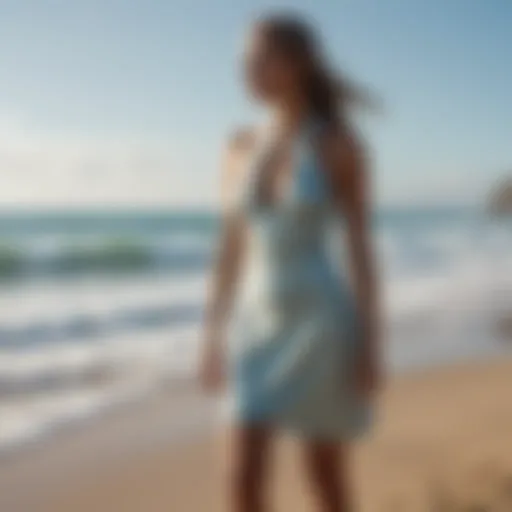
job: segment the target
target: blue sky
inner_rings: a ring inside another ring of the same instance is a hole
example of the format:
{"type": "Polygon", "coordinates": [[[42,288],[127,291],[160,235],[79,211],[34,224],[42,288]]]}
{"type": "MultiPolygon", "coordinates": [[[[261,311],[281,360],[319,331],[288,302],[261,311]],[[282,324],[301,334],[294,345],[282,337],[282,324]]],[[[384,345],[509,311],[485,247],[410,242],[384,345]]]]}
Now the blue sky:
{"type": "MultiPolygon", "coordinates": [[[[219,153],[223,140],[233,125],[250,123],[254,115],[240,87],[237,65],[244,31],[253,14],[269,7],[286,7],[286,3],[233,0],[4,0],[0,5],[0,201],[4,203],[62,205],[71,203],[176,206],[184,204],[212,205],[216,203],[219,153]]],[[[512,30],[512,3],[508,0],[298,0],[290,3],[313,19],[322,30],[328,50],[339,67],[358,80],[373,87],[386,103],[386,115],[361,121],[374,154],[377,196],[381,203],[475,201],[499,177],[512,168],[512,30]]]]}

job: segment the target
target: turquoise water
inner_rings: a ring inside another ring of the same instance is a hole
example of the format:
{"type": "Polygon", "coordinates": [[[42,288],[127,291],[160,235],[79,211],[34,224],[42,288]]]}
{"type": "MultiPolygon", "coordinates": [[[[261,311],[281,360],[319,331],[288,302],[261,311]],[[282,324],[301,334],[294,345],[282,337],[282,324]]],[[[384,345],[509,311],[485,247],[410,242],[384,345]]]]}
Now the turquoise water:
{"type": "MultiPolygon", "coordinates": [[[[138,399],[174,379],[190,379],[194,376],[200,340],[204,298],[219,221],[215,213],[198,211],[50,212],[10,212],[0,213],[0,427],[0,449],[22,445],[65,424],[80,422],[128,400],[138,399]]],[[[495,331],[497,317],[512,310],[512,222],[492,220],[476,210],[447,208],[427,209],[383,209],[375,214],[373,226],[385,309],[385,357],[391,371],[499,353],[505,346],[495,331]]]]}
{"type": "MultiPolygon", "coordinates": [[[[0,214],[0,279],[23,279],[50,276],[54,278],[88,274],[129,274],[137,272],[156,272],[169,273],[196,272],[208,264],[214,237],[219,225],[219,218],[211,212],[190,211],[118,212],[113,213],[85,212],[26,212],[22,213],[6,212],[0,214]]],[[[417,251],[416,257],[425,259],[430,249],[418,238],[426,239],[437,232],[455,231],[463,229],[473,231],[474,236],[479,236],[490,221],[473,209],[387,209],[376,214],[374,220],[376,237],[393,235],[403,246],[417,251]]]]}

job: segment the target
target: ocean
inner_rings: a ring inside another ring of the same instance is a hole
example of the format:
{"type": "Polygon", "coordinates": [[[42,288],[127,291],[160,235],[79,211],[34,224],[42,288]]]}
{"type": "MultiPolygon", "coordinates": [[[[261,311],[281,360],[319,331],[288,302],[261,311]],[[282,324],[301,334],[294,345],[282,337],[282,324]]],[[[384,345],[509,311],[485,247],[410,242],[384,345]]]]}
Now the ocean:
{"type": "MultiPolygon", "coordinates": [[[[3,212],[0,217],[0,453],[30,444],[73,424],[82,424],[120,405],[141,400],[165,386],[184,384],[194,378],[201,335],[200,327],[209,270],[219,222],[213,213],[195,211],[109,212],[3,212]]],[[[385,314],[384,356],[390,373],[475,358],[510,355],[512,343],[498,328],[501,319],[512,316],[512,222],[493,219],[474,209],[448,208],[404,208],[379,210],[374,219],[374,235],[382,284],[385,314]]]]}

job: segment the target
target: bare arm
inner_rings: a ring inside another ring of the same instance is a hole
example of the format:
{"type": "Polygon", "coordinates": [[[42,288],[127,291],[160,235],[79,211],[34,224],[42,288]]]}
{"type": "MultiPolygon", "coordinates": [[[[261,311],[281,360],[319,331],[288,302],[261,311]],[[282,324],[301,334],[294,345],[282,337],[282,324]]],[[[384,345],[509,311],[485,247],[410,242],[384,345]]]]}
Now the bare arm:
{"type": "Polygon", "coordinates": [[[240,272],[244,249],[244,224],[243,219],[238,210],[232,206],[238,191],[237,183],[239,179],[238,170],[248,143],[248,134],[238,133],[230,142],[226,151],[223,164],[221,185],[223,218],[211,283],[209,287],[206,310],[205,329],[205,345],[203,349],[203,377],[209,386],[218,387],[219,376],[211,375],[219,370],[211,367],[220,365],[223,357],[223,351],[224,333],[227,321],[232,308],[236,286],[240,272]]]}
{"type": "Polygon", "coordinates": [[[243,252],[243,232],[241,219],[230,213],[225,215],[222,221],[222,229],[208,297],[206,316],[206,327],[211,340],[216,341],[221,337],[232,306],[234,292],[238,278],[243,252]]]}
{"type": "Polygon", "coordinates": [[[363,345],[361,365],[363,373],[369,375],[369,380],[376,380],[380,365],[379,348],[377,344],[379,332],[379,315],[378,292],[375,260],[371,240],[371,225],[369,179],[365,153],[358,140],[351,136],[336,134],[328,136],[323,149],[326,160],[326,164],[336,201],[346,220],[348,249],[353,274],[358,314],[361,320],[363,345]]]}

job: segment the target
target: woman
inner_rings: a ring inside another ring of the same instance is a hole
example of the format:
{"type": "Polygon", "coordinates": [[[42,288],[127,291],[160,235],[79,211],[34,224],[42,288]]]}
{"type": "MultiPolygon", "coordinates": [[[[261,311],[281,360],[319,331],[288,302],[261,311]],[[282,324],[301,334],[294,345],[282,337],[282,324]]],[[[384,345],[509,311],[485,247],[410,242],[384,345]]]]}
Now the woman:
{"type": "Polygon", "coordinates": [[[231,376],[235,420],[232,495],[234,511],[243,512],[262,512],[269,440],[275,431],[284,429],[295,433],[304,442],[306,466],[322,510],[336,512],[349,510],[351,501],[347,488],[346,445],[367,427],[371,402],[378,382],[379,364],[376,347],[377,310],[374,271],[369,243],[368,182],[364,151],[350,125],[346,110],[358,97],[331,73],[309,26],[292,16],[273,16],[257,21],[251,32],[245,58],[245,74],[249,92],[268,109],[271,125],[262,130],[241,130],[229,141],[226,153],[223,183],[225,214],[220,251],[208,309],[202,367],[203,384],[211,391],[219,390],[231,376]],[[327,233],[333,224],[345,231],[352,268],[352,287],[326,248],[327,233]],[[235,304],[233,336],[226,351],[224,344],[227,321],[235,304]]]}

